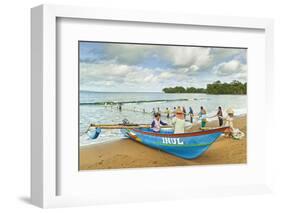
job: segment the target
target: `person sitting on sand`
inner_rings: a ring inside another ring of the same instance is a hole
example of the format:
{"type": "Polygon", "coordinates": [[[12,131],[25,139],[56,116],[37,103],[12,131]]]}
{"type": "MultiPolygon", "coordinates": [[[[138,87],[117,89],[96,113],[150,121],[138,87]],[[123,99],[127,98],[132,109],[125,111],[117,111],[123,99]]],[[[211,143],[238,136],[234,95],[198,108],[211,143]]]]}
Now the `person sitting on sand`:
{"type": "Polygon", "coordinates": [[[162,121],[161,121],[160,117],[161,119],[161,114],[159,113],[155,113],[155,114],[154,118],[155,117],[151,125],[151,127],[154,133],[155,132],[160,132],[161,126],[162,125],[166,125],[168,124],[162,121]]]}
{"type": "Polygon", "coordinates": [[[184,114],[182,110],[178,109],[176,112],[176,117],[173,118],[172,123],[174,126],[174,132],[175,134],[180,133],[184,133],[185,129],[185,118],[184,114]]]}
{"type": "Polygon", "coordinates": [[[227,116],[225,120],[226,120],[225,126],[228,126],[229,128],[230,129],[226,130],[225,135],[231,137],[234,130],[233,123],[234,112],[232,108],[228,108],[226,112],[227,112],[227,116]]]}
{"type": "Polygon", "coordinates": [[[218,118],[219,122],[219,126],[222,126],[223,124],[223,114],[221,106],[219,106],[218,109],[218,111],[216,115],[218,118]]]}
{"type": "Polygon", "coordinates": [[[201,128],[205,128],[206,127],[207,119],[207,115],[205,114],[207,114],[205,109],[204,109],[202,105],[200,108],[199,116],[201,119],[201,128]]]}

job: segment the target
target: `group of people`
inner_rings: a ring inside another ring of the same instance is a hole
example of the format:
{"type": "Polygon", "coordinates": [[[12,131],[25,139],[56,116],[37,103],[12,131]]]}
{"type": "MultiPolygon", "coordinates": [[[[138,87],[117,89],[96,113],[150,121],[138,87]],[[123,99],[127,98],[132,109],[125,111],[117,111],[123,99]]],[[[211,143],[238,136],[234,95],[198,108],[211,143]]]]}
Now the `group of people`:
{"type": "MultiPolygon", "coordinates": [[[[174,132],[175,134],[180,133],[184,133],[185,129],[185,116],[182,110],[181,109],[177,109],[175,113],[175,117],[172,118],[172,123],[174,127],[174,132]]],[[[168,124],[162,121],[161,118],[161,114],[158,112],[157,111],[154,115],[154,118],[152,122],[151,127],[154,132],[160,132],[162,126],[168,125],[168,124]]]]}
{"type": "MultiPolygon", "coordinates": [[[[190,117],[190,122],[193,123],[193,114],[194,116],[193,110],[190,106],[189,108],[189,112],[187,112],[185,107],[183,105],[182,107],[178,106],[179,107],[173,107],[172,111],[169,107],[166,107],[166,108],[163,113],[165,114],[167,118],[172,118],[176,117],[176,115],[177,111],[181,110],[183,113],[185,120],[187,115],[191,116],[190,117]]],[[[152,111],[153,117],[156,113],[160,113],[161,115],[161,111],[159,107],[158,106],[157,111],[154,107],[152,111]]]]}
{"type": "MultiPolygon", "coordinates": [[[[167,118],[172,118],[172,124],[174,127],[174,133],[184,133],[185,129],[185,125],[186,117],[188,114],[190,117],[190,122],[193,123],[194,114],[193,110],[190,106],[189,108],[189,112],[187,114],[185,108],[183,107],[177,106],[179,107],[175,107],[171,115],[168,107],[165,112],[167,116],[167,118]]],[[[212,116],[213,117],[217,117],[218,119],[218,124],[220,127],[223,126],[225,119],[225,126],[229,126],[230,131],[229,135],[233,129],[233,123],[234,111],[230,108],[226,110],[227,115],[228,116],[224,117],[222,107],[220,106],[219,105],[216,115],[212,116]]],[[[169,125],[161,120],[161,115],[160,110],[158,107],[158,112],[153,111],[154,118],[151,127],[154,132],[160,132],[161,126],[164,125],[169,125]]],[[[207,113],[206,109],[202,106],[200,108],[200,113],[199,111],[198,116],[201,121],[201,128],[205,128],[207,123],[207,113]]]]}
{"type": "MultiPolygon", "coordinates": [[[[189,116],[189,122],[192,123],[194,122],[194,118],[196,117],[200,120],[201,126],[201,128],[205,128],[207,124],[207,112],[206,110],[202,105],[198,114],[196,115],[193,110],[190,106],[188,111],[187,113],[185,106],[177,106],[179,107],[174,107],[171,109],[167,107],[165,109],[163,112],[166,116],[166,118],[171,119],[171,122],[174,127],[174,133],[184,133],[185,129],[185,121],[188,119],[185,117],[189,116]]],[[[221,106],[219,106],[216,114],[208,118],[217,117],[218,119],[218,124],[220,127],[223,126],[225,120],[225,126],[230,126],[229,131],[230,129],[229,136],[234,128],[233,127],[233,123],[234,111],[230,108],[226,110],[226,116],[224,116],[223,111],[221,106]]],[[[161,109],[158,107],[157,109],[153,108],[152,112],[153,116],[153,120],[151,126],[152,130],[155,132],[160,132],[161,126],[163,126],[168,125],[168,124],[162,121],[161,118],[161,109]]],[[[117,107],[118,111],[122,111],[122,104],[118,102],[117,107]]],[[[143,112],[145,113],[145,111],[143,108],[143,112]]]]}

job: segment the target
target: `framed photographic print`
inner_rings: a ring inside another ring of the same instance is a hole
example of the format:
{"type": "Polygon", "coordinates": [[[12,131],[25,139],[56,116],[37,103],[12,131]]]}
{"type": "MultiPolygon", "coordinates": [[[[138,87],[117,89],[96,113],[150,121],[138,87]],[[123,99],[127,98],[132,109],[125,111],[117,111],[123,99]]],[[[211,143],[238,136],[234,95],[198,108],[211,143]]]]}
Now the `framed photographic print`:
{"type": "Polygon", "coordinates": [[[238,163],[246,163],[247,131],[247,48],[188,46],[177,45],[117,43],[86,41],[79,41],[79,51],[80,101],[79,105],[80,127],[80,170],[149,167],[217,164],[238,163]]]}
{"type": "Polygon", "coordinates": [[[31,191],[32,203],[42,207],[85,205],[101,203],[134,202],[145,200],[162,200],[204,196],[263,193],[270,192],[270,173],[266,159],[269,157],[265,149],[269,144],[268,126],[260,122],[257,115],[274,104],[269,90],[273,76],[272,59],[272,20],[264,19],[205,16],[193,16],[185,14],[167,14],[132,11],[103,10],[90,8],[44,5],[32,9],[32,159],[32,186],[31,191]]]}

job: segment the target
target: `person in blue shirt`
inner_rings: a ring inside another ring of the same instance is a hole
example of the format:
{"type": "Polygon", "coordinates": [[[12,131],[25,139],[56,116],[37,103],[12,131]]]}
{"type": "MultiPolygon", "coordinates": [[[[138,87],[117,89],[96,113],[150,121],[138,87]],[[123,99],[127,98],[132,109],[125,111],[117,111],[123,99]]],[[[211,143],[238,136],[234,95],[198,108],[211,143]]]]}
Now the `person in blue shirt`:
{"type": "Polygon", "coordinates": [[[189,107],[189,113],[188,113],[190,117],[190,122],[193,123],[193,119],[194,113],[192,107],[189,107]]]}

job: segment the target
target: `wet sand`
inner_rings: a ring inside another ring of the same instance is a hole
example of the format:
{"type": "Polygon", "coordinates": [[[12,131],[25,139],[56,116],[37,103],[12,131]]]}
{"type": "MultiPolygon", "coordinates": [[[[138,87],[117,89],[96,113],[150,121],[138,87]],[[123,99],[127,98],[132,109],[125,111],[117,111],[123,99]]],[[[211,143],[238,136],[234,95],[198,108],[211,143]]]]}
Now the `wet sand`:
{"type": "MultiPolygon", "coordinates": [[[[218,138],[204,154],[197,158],[192,160],[188,160],[177,157],[159,150],[155,150],[130,139],[119,139],[121,140],[105,143],[80,147],[80,170],[106,169],[129,168],[157,167],[178,166],[200,165],[221,164],[237,164],[246,163],[247,144],[246,123],[246,116],[243,117],[235,118],[234,123],[234,127],[239,129],[246,134],[241,140],[235,140],[235,139],[222,136],[218,138]]],[[[212,122],[208,122],[207,127],[216,127],[218,124],[217,120],[212,122]]],[[[199,126],[195,126],[190,130],[195,131],[199,129],[199,126]]]]}

